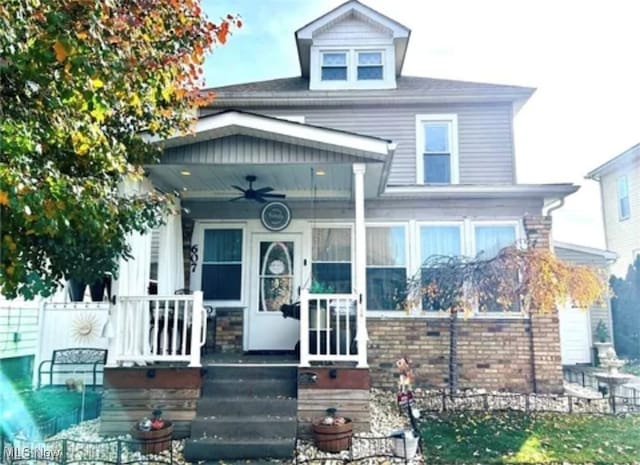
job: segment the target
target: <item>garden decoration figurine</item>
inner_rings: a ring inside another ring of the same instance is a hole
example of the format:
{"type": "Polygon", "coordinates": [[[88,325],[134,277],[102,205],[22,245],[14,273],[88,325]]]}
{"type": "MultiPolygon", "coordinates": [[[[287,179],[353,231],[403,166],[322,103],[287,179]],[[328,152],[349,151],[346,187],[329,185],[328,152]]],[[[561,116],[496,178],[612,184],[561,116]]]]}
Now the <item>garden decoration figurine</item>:
{"type": "Polygon", "coordinates": [[[400,392],[412,391],[412,387],[414,383],[415,379],[414,373],[411,367],[411,361],[406,355],[394,362],[399,373],[398,387],[400,392]]]}
{"type": "Polygon", "coordinates": [[[415,406],[415,401],[414,394],[412,389],[415,383],[415,376],[411,365],[411,361],[406,355],[394,362],[399,373],[398,388],[399,390],[396,397],[398,405],[401,411],[406,411],[412,426],[417,436],[419,433],[417,427],[417,420],[420,416],[420,412],[415,406]]]}

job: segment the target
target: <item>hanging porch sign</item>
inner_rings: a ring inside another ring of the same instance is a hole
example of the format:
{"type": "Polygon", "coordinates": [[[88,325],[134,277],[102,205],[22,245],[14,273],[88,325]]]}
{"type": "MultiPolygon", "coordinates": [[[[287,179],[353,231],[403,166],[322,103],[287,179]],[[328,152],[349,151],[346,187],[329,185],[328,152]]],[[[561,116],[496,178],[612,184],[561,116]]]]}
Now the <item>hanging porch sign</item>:
{"type": "Polygon", "coordinates": [[[278,201],[274,201],[266,204],[261,211],[260,219],[264,227],[269,230],[275,232],[284,230],[290,223],[291,219],[291,212],[289,208],[285,203],[278,201]]]}

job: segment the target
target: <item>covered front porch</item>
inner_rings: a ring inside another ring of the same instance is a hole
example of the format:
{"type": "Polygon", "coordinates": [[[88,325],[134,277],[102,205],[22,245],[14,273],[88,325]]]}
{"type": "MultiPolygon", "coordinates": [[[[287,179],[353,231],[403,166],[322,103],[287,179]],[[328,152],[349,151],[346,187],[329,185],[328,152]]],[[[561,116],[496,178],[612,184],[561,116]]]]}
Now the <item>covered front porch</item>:
{"type": "Polygon", "coordinates": [[[264,353],[288,352],[298,354],[300,367],[319,362],[343,362],[360,367],[367,367],[365,200],[378,196],[388,170],[394,146],[386,140],[307,125],[283,119],[242,112],[229,111],[200,118],[194,135],[180,135],[158,142],[165,149],[160,164],[147,167],[152,188],[175,194],[178,214],[165,225],[183,233],[142,239],[152,243],[150,278],[158,283],[159,295],[133,296],[116,295],[111,317],[117,327],[109,347],[109,366],[162,362],[188,363],[192,368],[203,365],[201,346],[209,352],[264,353]],[[166,283],[167,267],[184,267],[183,295],[173,295],[166,283]],[[176,251],[184,251],[183,257],[177,257],[176,251]]]}

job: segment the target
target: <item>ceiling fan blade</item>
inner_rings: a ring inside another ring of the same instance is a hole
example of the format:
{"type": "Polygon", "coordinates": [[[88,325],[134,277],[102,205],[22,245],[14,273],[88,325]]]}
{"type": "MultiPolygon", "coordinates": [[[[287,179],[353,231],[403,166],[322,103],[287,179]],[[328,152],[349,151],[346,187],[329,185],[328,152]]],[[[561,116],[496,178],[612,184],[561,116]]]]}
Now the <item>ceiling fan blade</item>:
{"type": "Polygon", "coordinates": [[[259,194],[265,194],[274,190],[274,188],[270,187],[262,187],[264,188],[257,189],[255,192],[259,194]]]}
{"type": "Polygon", "coordinates": [[[230,186],[242,192],[245,192],[245,189],[242,188],[236,185],[234,185],[230,186]]]}
{"type": "Polygon", "coordinates": [[[286,195],[284,194],[280,194],[274,193],[272,194],[270,193],[266,194],[262,194],[261,197],[268,198],[277,198],[282,199],[286,198],[286,195]]]}
{"type": "Polygon", "coordinates": [[[256,196],[258,197],[255,197],[255,200],[261,203],[267,203],[267,200],[264,198],[260,196],[256,196]]]}
{"type": "Polygon", "coordinates": [[[231,199],[228,200],[230,201],[235,201],[245,199],[245,198],[244,194],[243,196],[239,196],[231,199]]]}

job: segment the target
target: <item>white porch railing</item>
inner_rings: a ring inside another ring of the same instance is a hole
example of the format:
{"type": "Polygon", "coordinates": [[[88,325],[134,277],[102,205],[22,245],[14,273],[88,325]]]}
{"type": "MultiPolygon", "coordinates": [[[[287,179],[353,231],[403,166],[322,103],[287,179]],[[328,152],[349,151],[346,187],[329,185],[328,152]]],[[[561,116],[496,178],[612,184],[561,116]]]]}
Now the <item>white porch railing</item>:
{"type": "Polygon", "coordinates": [[[119,296],[117,300],[112,317],[115,324],[115,334],[111,345],[108,364],[164,362],[188,362],[191,367],[200,367],[200,348],[205,344],[206,320],[202,292],[198,291],[191,295],[151,296],[119,296]]]}
{"type": "Polygon", "coordinates": [[[302,290],[300,305],[300,365],[309,366],[310,362],[358,362],[359,366],[363,359],[366,365],[366,354],[360,353],[356,336],[365,337],[366,329],[357,326],[362,325],[362,321],[359,317],[359,300],[357,294],[311,294],[306,290],[302,290]]]}

